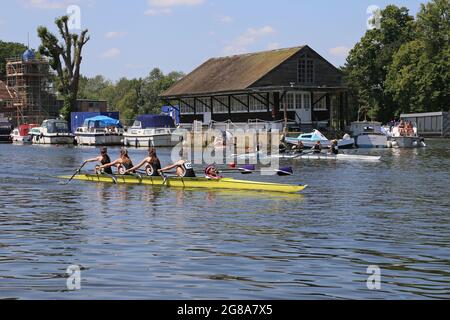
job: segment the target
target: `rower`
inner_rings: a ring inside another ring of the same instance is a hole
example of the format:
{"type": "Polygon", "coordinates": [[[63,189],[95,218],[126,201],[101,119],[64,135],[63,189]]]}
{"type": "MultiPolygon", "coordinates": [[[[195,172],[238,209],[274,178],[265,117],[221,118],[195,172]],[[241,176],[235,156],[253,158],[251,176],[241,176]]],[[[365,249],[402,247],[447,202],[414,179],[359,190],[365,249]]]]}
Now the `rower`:
{"type": "Polygon", "coordinates": [[[173,169],[176,169],[176,173],[175,171],[176,176],[184,178],[186,177],[191,178],[195,178],[196,176],[193,167],[192,163],[185,159],[182,159],[169,166],[159,170],[158,171],[159,174],[162,174],[173,169]]]}
{"type": "Polygon", "coordinates": [[[320,154],[322,151],[322,146],[320,141],[316,141],[318,142],[313,146],[311,150],[313,150],[313,153],[318,154],[320,154]]]}
{"type": "Polygon", "coordinates": [[[148,176],[159,176],[158,170],[162,169],[161,168],[161,164],[156,152],[156,148],[149,148],[148,153],[148,157],[141,161],[138,165],[131,168],[125,171],[124,174],[128,174],[134,172],[139,169],[145,165],[146,165],[146,170],[145,170],[148,176]]]}
{"type": "Polygon", "coordinates": [[[130,169],[133,168],[133,164],[128,154],[128,153],[127,149],[123,148],[122,148],[120,152],[120,156],[119,159],[118,159],[113,162],[106,164],[103,165],[99,167],[100,170],[110,168],[114,166],[117,167],[119,174],[124,174],[125,171],[130,169]]]}
{"type": "Polygon", "coordinates": [[[220,174],[218,170],[215,166],[209,165],[205,170],[205,178],[208,179],[215,180],[219,180],[223,178],[220,174]]]}
{"type": "Polygon", "coordinates": [[[292,147],[292,151],[299,154],[303,153],[304,149],[304,145],[302,141],[298,141],[296,145],[292,147]]]}
{"type": "MultiPolygon", "coordinates": [[[[111,160],[108,154],[108,151],[106,147],[102,147],[100,150],[100,154],[98,157],[90,159],[84,161],[83,165],[85,165],[87,163],[95,162],[99,162],[102,164],[100,165],[105,165],[111,162],[111,160]]],[[[109,166],[108,168],[105,168],[104,172],[107,174],[112,174],[112,170],[109,166]]]]}
{"type": "Polygon", "coordinates": [[[331,140],[330,150],[330,154],[334,155],[338,155],[339,153],[338,141],[337,140],[333,140],[332,142],[331,140]]]}

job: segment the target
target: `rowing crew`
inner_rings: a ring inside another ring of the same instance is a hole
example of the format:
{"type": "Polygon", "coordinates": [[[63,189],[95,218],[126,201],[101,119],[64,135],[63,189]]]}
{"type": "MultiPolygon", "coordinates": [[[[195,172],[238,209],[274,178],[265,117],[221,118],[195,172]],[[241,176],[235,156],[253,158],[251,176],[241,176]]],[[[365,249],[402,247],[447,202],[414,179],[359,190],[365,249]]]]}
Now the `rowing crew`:
{"type": "MultiPolygon", "coordinates": [[[[304,153],[305,149],[305,147],[302,141],[298,141],[298,143],[292,147],[291,152],[295,153],[300,154],[304,153]]],[[[338,155],[339,153],[338,141],[336,140],[332,140],[329,149],[330,149],[329,154],[334,155],[338,155]]],[[[315,145],[310,149],[311,153],[318,154],[322,153],[323,147],[321,143],[321,141],[317,141],[315,145]]],[[[286,153],[288,149],[284,141],[282,141],[280,145],[280,152],[281,154],[286,153]]]]}
{"type": "MultiPolygon", "coordinates": [[[[132,174],[143,167],[145,167],[145,171],[148,176],[161,176],[165,173],[175,169],[175,175],[179,177],[188,178],[195,178],[196,176],[193,166],[187,159],[181,159],[173,164],[164,168],[161,167],[161,163],[157,155],[155,147],[148,150],[148,156],[135,166],[129,156],[128,151],[124,148],[121,149],[119,158],[112,162],[110,156],[109,158],[107,147],[100,148],[100,156],[90,159],[84,161],[83,165],[89,163],[98,162],[102,165],[96,166],[95,173],[97,174],[102,173],[112,175],[112,168],[116,167],[119,174],[123,175],[132,174]]],[[[215,179],[219,179],[223,178],[219,174],[218,170],[213,166],[208,166],[205,171],[206,178],[215,179]]]]}

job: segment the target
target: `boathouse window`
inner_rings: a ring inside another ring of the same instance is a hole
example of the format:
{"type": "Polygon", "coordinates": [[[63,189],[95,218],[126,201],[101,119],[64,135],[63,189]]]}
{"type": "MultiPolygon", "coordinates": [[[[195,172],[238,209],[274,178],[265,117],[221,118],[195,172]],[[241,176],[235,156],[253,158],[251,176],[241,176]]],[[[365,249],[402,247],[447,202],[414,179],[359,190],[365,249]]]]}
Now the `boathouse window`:
{"type": "Polygon", "coordinates": [[[302,84],[312,84],[314,81],[314,60],[310,59],[305,56],[301,57],[298,63],[298,82],[302,84]]]}

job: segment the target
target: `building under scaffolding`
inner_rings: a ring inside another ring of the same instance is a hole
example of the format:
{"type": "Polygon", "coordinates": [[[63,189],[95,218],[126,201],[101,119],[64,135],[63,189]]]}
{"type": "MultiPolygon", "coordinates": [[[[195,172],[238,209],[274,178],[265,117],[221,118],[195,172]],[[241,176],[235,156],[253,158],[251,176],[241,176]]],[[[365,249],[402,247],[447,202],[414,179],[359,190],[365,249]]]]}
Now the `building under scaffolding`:
{"type": "Polygon", "coordinates": [[[12,96],[12,103],[5,107],[0,112],[12,120],[15,125],[23,123],[35,123],[40,124],[45,119],[58,117],[61,106],[61,102],[57,100],[51,80],[52,76],[48,61],[36,57],[33,51],[28,50],[20,57],[10,58],[6,59],[6,84],[12,96]]]}

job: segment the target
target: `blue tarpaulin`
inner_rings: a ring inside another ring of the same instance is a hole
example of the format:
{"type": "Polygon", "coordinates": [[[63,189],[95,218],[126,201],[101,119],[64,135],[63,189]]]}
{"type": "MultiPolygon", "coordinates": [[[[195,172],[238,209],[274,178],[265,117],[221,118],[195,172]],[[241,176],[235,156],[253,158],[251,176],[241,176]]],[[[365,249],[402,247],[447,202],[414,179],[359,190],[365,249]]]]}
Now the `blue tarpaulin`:
{"type": "Polygon", "coordinates": [[[71,127],[72,133],[75,133],[78,127],[82,127],[86,119],[91,118],[98,116],[106,116],[115,119],[119,119],[120,114],[118,113],[120,112],[72,112],[71,115],[71,127]]]}
{"type": "Polygon", "coordinates": [[[163,115],[142,115],[137,117],[136,121],[140,123],[140,127],[145,129],[146,128],[175,128],[174,120],[169,116],[163,115]]]}
{"type": "Polygon", "coordinates": [[[90,127],[108,127],[112,126],[116,127],[120,127],[120,121],[106,116],[97,116],[95,117],[86,119],[84,123],[85,126],[90,127]]]}

